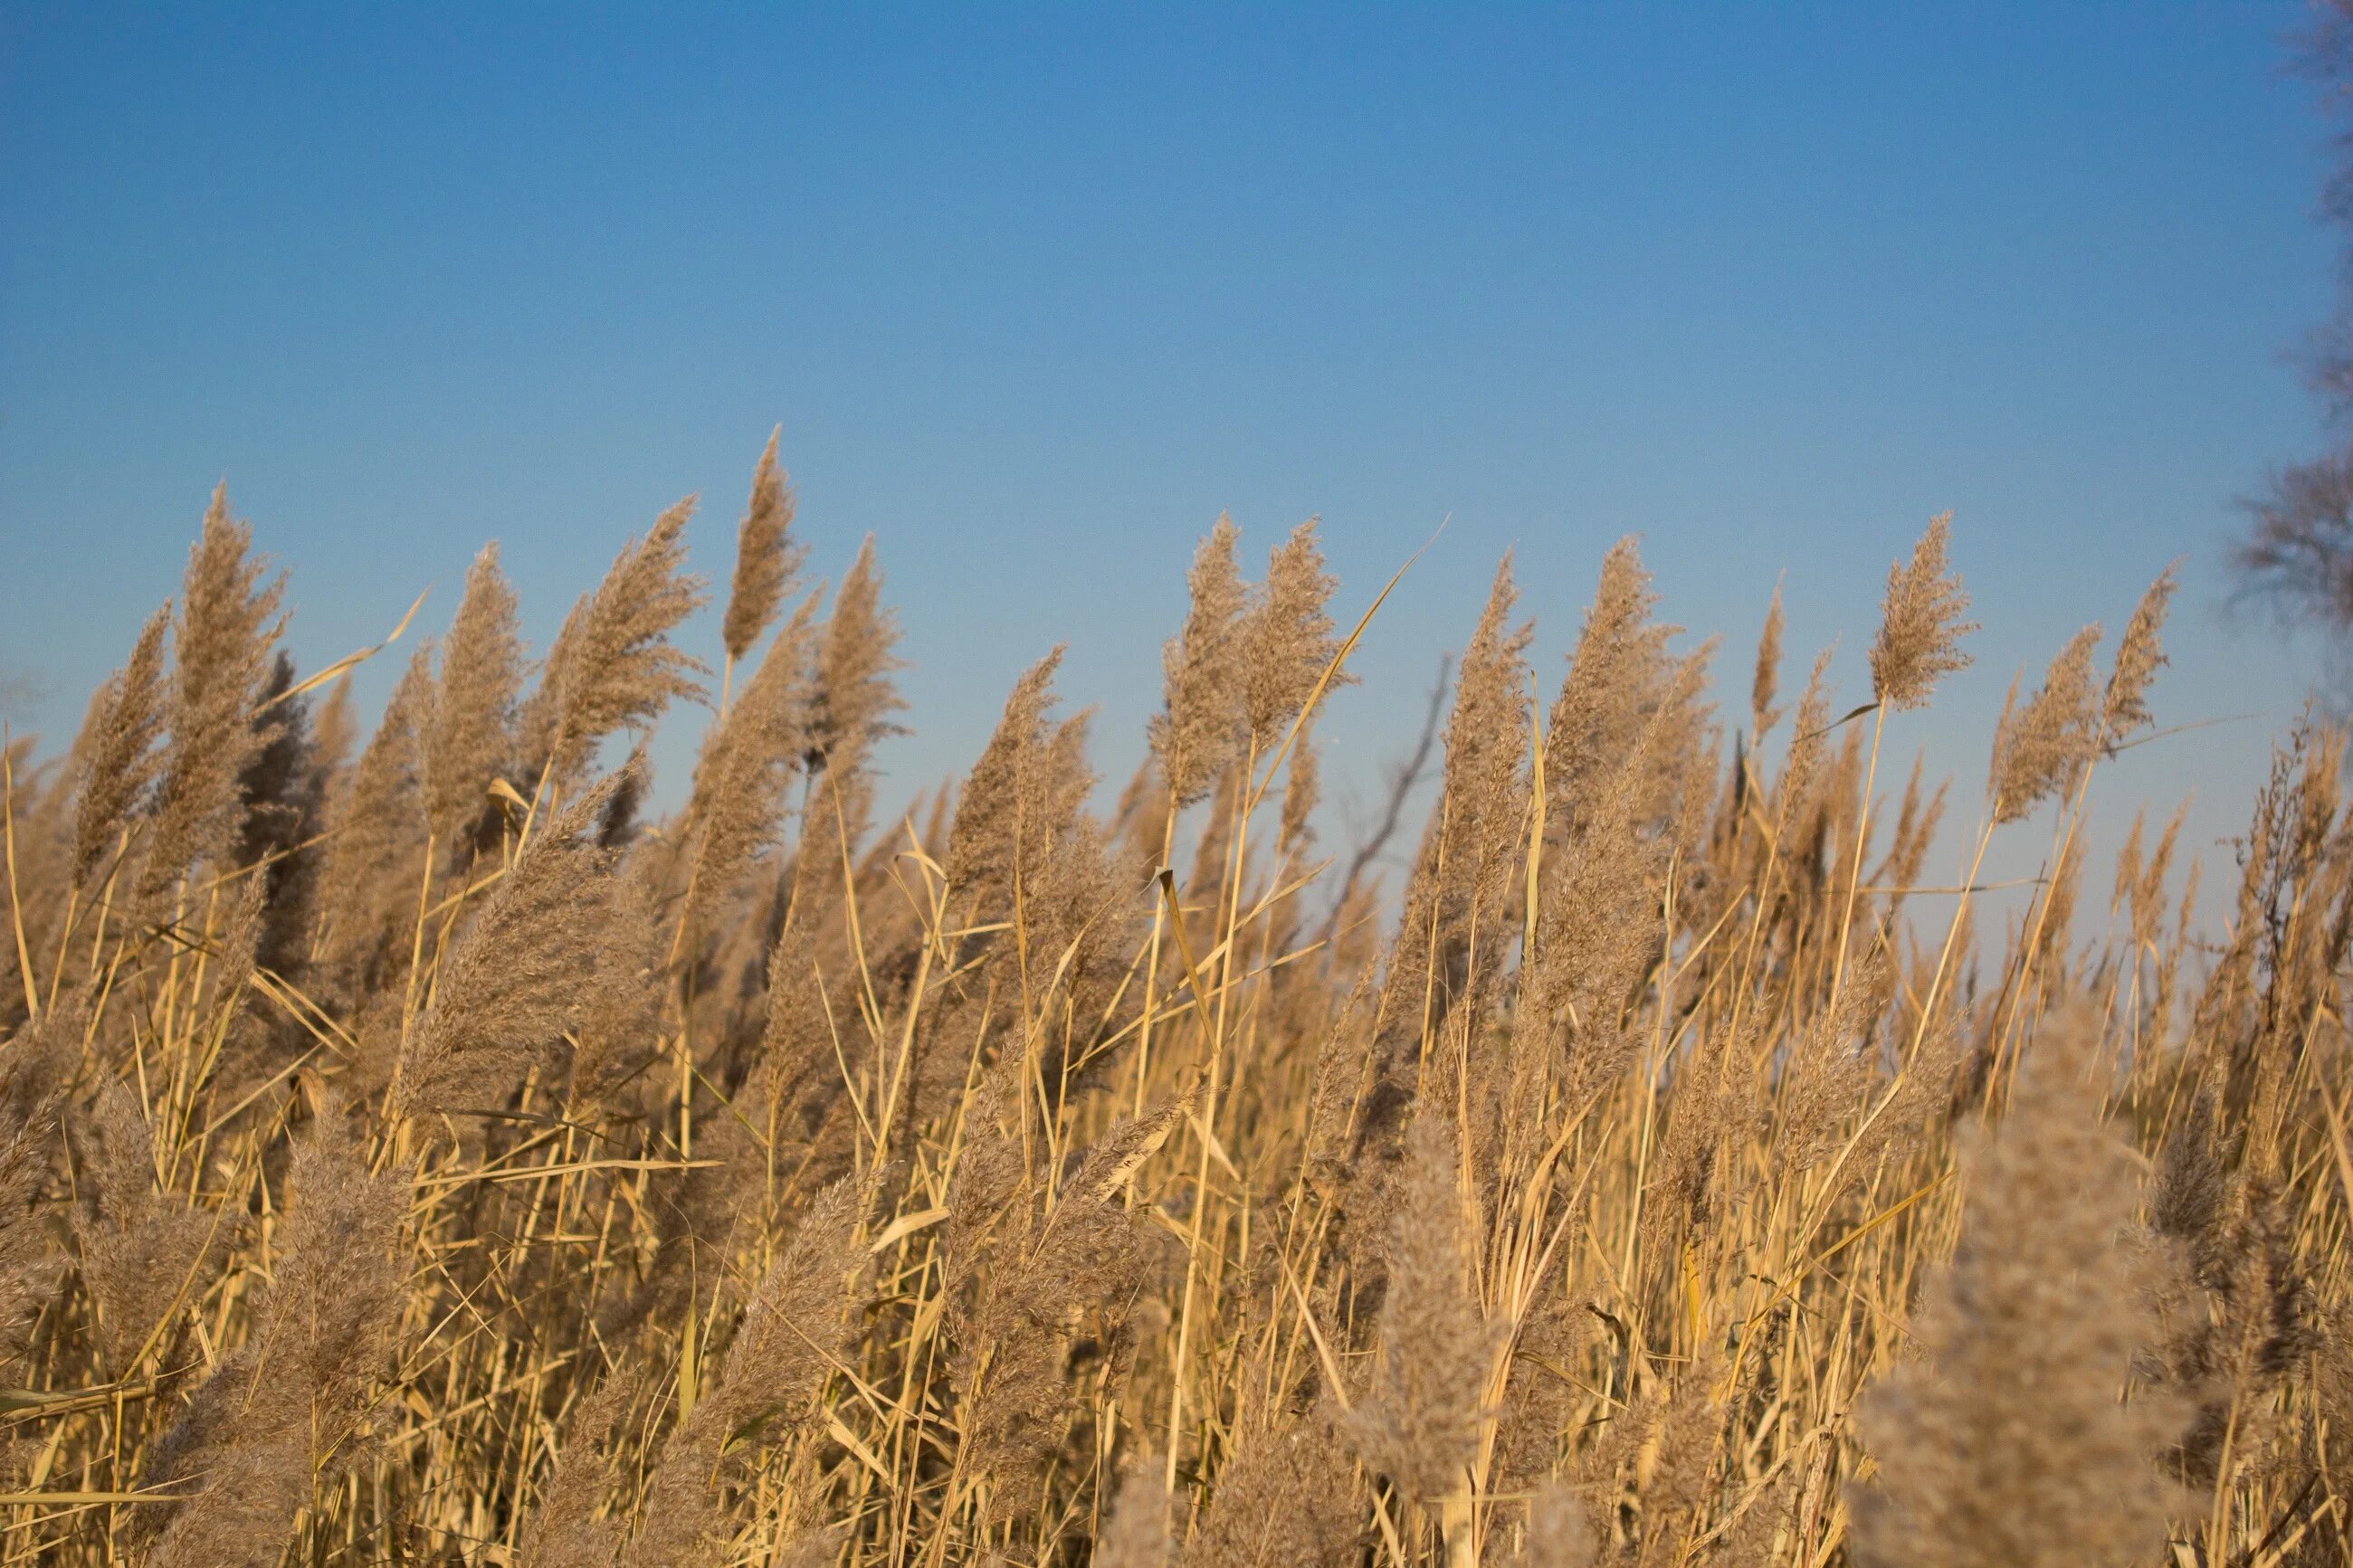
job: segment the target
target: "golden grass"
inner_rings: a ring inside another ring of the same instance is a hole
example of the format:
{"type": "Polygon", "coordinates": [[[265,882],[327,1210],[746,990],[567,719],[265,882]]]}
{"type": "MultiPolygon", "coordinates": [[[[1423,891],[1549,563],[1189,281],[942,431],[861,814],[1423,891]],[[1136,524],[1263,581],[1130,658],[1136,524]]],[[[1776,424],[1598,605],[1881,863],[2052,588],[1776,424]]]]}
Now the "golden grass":
{"type": "Polygon", "coordinates": [[[1679,641],[1630,543],[1611,551],[1557,694],[1539,697],[1507,562],[1463,655],[1443,739],[1443,784],[1402,887],[1341,871],[1314,840],[1313,722],[1374,616],[1335,611],[1312,526],[1248,584],[1227,521],[1202,542],[1146,768],[1097,818],[1084,719],[1058,717],[1050,656],[1024,677],[969,775],[902,821],[871,825],[871,748],[894,727],[896,641],[871,541],[836,598],[784,614],[803,553],[772,442],[739,534],[721,689],[686,805],[653,825],[627,742],[705,684],[670,637],[703,603],[681,505],[623,552],[533,675],[493,551],[354,759],[340,684],[305,685],[276,653],[280,592],[216,497],[174,617],[155,619],[66,754],[7,753],[0,1071],[0,1562],[189,1563],[1411,1564],[2258,1564],[2353,1562],[2342,968],[2353,927],[2353,841],[2335,731],[2295,730],[2253,813],[2227,928],[2201,941],[2170,828],[2132,837],[2105,919],[2084,911],[2084,826],[2102,761],[2145,727],[2170,575],[2154,586],[2105,673],[2088,632],[2003,719],[1961,886],[1927,886],[1945,790],[1881,798],[1880,759],[1968,649],[1943,519],[1890,575],[1864,710],[1832,715],[1821,665],[1784,724],[1775,613],[1745,723],[1719,723],[1704,697],[1712,645],[1679,641]],[[1975,935],[1973,884],[1995,831],[2050,834],[2027,912],[1999,942],[1975,935]]]}

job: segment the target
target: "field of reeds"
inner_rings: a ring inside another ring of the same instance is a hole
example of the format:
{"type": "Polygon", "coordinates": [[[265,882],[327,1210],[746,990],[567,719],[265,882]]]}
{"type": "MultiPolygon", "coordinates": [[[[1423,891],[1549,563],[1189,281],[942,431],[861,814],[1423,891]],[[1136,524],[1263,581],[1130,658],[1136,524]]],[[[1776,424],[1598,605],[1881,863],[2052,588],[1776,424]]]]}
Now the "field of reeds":
{"type": "Polygon", "coordinates": [[[175,600],[155,613],[69,745],[7,750],[0,1032],[0,1561],[176,1564],[1408,1565],[2254,1565],[2353,1562],[2353,1163],[2340,976],[2353,924],[2343,737],[2313,721],[2282,737],[2212,922],[2175,825],[2137,825],[2118,865],[2084,863],[2103,762],[2154,732],[2169,573],[2105,651],[2096,627],[2066,644],[1991,735],[1985,794],[1897,777],[1975,633],[1941,519],[1899,553],[1838,711],[1827,657],[1785,673],[1778,601],[1739,698],[1710,697],[1716,647],[1664,625],[1634,545],[1609,551],[1580,625],[1530,626],[1506,562],[1463,647],[1434,750],[1442,789],[1388,886],[1317,832],[1315,717],[1378,622],[1381,585],[1338,591],[1308,524],[1276,544],[1254,583],[1225,521],[1198,544],[1145,767],[1101,814],[1085,718],[1059,716],[1053,653],[1023,675],[970,771],[898,821],[876,819],[873,748],[902,723],[895,624],[870,542],[828,591],[811,588],[773,442],[759,466],[723,596],[687,569],[688,504],[630,542],[534,658],[492,548],[414,654],[381,715],[351,712],[345,664],[305,673],[279,650],[286,587],[216,493],[175,600]],[[1974,868],[1997,834],[2048,847],[2023,912],[1980,932],[1974,880],[1923,870],[1932,839],[1974,868]],[[684,804],[649,821],[645,733],[708,713],[684,804]],[[702,668],[671,637],[720,596],[725,667],[702,668]]]}

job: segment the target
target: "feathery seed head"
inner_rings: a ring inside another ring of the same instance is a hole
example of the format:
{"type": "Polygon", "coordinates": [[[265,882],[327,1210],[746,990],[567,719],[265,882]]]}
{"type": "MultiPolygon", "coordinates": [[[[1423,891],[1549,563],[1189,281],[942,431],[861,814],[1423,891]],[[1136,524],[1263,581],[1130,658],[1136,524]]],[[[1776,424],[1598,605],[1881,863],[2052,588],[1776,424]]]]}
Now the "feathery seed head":
{"type": "Polygon", "coordinates": [[[870,533],[837,592],[819,647],[810,741],[818,766],[845,766],[892,730],[889,716],[905,708],[889,674],[905,666],[892,653],[901,635],[896,613],[881,607],[881,578],[870,533]]]}
{"type": "Polygon", "coordinates": [[[822,775],[809,819],[824,825],[839,812],[841,834],[854,846],[863,836],[871,805],[871,748],[878,741],[901,731],[891,716],[905,708],[891,673],[906,666],[892,653],[901,635],[897,614],[881,607],[881,576],[876,563],[872,535],[868,535],[835,596],[832,611],[819,641],[808,721],[808,769],[822,775]]]}
{"type": "Polygon", "coordinates": [[[419,738],[425,812],[431,833],[457,859],[489,805],[488,788],[511,764],[514,710],[522,677],[522,655],[516,626],[516,596],[500,569],[496,542],[486,545],[470,567],[461,600],[443,646],[439,679],[432,690],[430,714],[421,719],[419,738]]]}
{"type": "Polygon", "coordinates": [[[2146,1389],[2121,1398],[2151,1330],[2138,1258],[2120,1244],[2139,1201],[2136,1154],[2102,1121],[2100,1091],[2084,1081],[2092,1047],[2087,1021],[2073,1017],[2043,1033],[2027,1057],[2004,1125],[1977,1158],[1954,1260],[1931,1285],[1914,1321],[1926,1360],[1892,1373],[1864,1401],[1858,1426],[1881,1470],[1881,1484],[1857,1496],[1853,1549],[1860,1568],[2053,1568],[2146,1563],[2163,1544],[2168,1499],[2156,1460],[2180,1426],[2171,1400],[2146,1389]]]}
{"type": "Polygon", "coordinates": [[[2094,681],[2093,656],[2102,634],[2095,623],[2077,633],[2051,662],[2043,684],[2020,710],[2006,710],[1996,733],[1991,790],[1996,821],[2005,823],[2021,820],[2041,802],[2071,787],[2080,768],[2091,763],[2098,752],[2101,721],[2100,697],[2094,681]]]}
{"type": "Polygon", "coordinates": [[[164,649],[170,621],[168,603],[144,623],[127,664],[102,687],[89,731],[90,738],[75,806],[73,875],[77,885],[85,885],[112,852],[117,836],[148,803],[147,795],[158,769],[153,747],[163,730],[164,649]]]}
{"type": "Polygon", "coordinates": [[[1313,815],[1320,801],[1319,760],[1312,721],[1302,725],[1286,766],[1286,780],[1281,812],[1280,833],[1282,844],[1296,852],[1304,852],[1314,842],[1313,815]]]}
{"type": "Polygon", "coordinates": [[[1758,643],[1752,683],[1752,738],[1760,740],[1778,721],[1781,711],[1774,705],[1778,693],[1785,619],[1781,584],[1777,582],[1758,643]]]}
{"type": "Polygon", "coordinates": [[[1103,1526],[1095,1542],[1092,1563],[1098,1568],[1170,1568],[1175,1554],[1167,1518],[1170,1500],[1160,1461],[1150,1455],[1136,1455],[1128,1461],[1103,1526]]]}
{"type": "Polygon", "coordinates": [[[527,1067],[583,1016],[595,995],[604,952],[592,936],[610,920],[612,853],[595,843],[596,824],[622,776],[616,773],[584,794],[534,834],[442,961],[432,1004],[417,1020],[403,1046],[389,1111],[394,1118],[501,1101],[527,1067]]]}
{"type": "Polygon", "coordinates": [[[1049,830],[1039,784],[1045,773],[1039,763],[1051,743],[1046,717],[1055,699],[1050,685],[1064,651],[1059,646],[1021,675],[1008,697],[998,726],[975,764],[958,797],[949,837],[945,868],[951,887],[1009,898],[1025,837],[1049,830]]]}
{"type": "Polygon", "coordinates": [[[1234,558],[1240,532],[1223,513],[1198,547],[1188,576],[1190,605],[1183,629],[1163,647],[1165,710],[1151,721],[1150,740],[1177,810],[1204,797],[1235,751],[1242,724],[1238,626],[1247,595],[1234,558]]]}
{"type": "Polygon", "coordinates": [[[533,768],[545,767],[560,784],[578,773],[599,742],[624,727],[648,727],[675,700],[703,701],[702,666],[670,643],[670,634],[705,602],[702,579],[686,573],[683,532],[696,501],[690,496],[662,513],[646,535],[625,545],[599,586],[575,605],[554,643],[526,722],[533,768]]]}
{"type": "Polygon", "coordinates": [[[269,651],[282,626],[283,577],[263,583],[267,563],[251,553],[250,525],[228,519],[225,485],[216,489],[185,578],[174,644],[175,665],[169,719],[170,731],[141,890],[147,897],[164,891],[198,862],[223,858],[237,842],[245,816],[240,780],[251,755],[268,742],[268,730],[254,723],[254,701],[269,676],[269,651]]]}
{"type": "Polygon", "coordinates": [[[2101,729],[2104,742],[2112,752],[2118,743],[2151,721],[2145,697],[2158,669],[2168,662],[2161,648],[2160,635],[2177,584],[2178,565],[2168,565],[2144,594],[2125,627],[2103,698],[2101,729]]]}
{"type": "Polygon", "coordinates": [[[1891,564],[1880,629],[1870,656],[1874,700],[1887,709],[1900,710],[1923,707],[1941,677],[1967,668],[1971,658],[1959,649],[1960,639],[1978,626],[1964,619],[1970,601],[1947,563],[1950,512],[1936,517],[1919,541],[1909,562],[1891,564]]]}
{"type": "Polygon", "coordinates": [[[1454,1489],[1475,1454],[1485,1405],[1484,1391],[1498,1338],[1473,1291],[1454,1133],[1445,1118],[1426,1111],[1416,1117],[1409,1131],[1403,1184],[1389,1234],[1389,1282],[1380,1315],[1383,1357],[1373,1390],[1350,1415],[1345,1429],[1369,1466],[1392,1477],[1413,1496],[1434,1500],[1454,1489]]]}
{"type": "MultiPolygon", "coordinates": [[[[1336,582],[1325,570],[1312,518],[1271,552],[1266,581],[1242,615],[1237,631],[1243,713],[1250,737],[1261,753],[1281,743],[1285,727],[1303,708],[1338,650],[1327,605],[1336,582]]],[[[1355,677],[1338,670],[1325,689],[1354,683],[1355,677]]]]}
{"type": "Polygon", "coordinates": [[[737,700],[708,732],[680,832],[694,838],[691,907],[683,916],[691,927],[697,915],[723,902],[745,868],[779,837],[789,781],[806,761],[812,685],[811,660],[816,595],[807,596],[771,644],[737,700]]]}
{"type": "Polygon", "coordinates": [[[796,500],[777,457],[781,426],[771,435],[757,463],[746,511],[739,526],[736,563],[723,631],[723,645],[731,660],[741,660],[761,637],[791,588],[806,550],[787,537],[796,500]]]}
{"type": "Polygon", "coordinates": [[[428,717],[432,697],[430,643],[417,647],[337,802],[321,879],[333,895],[322,903],[313,956],[347,983],[359,983],[394,944],[395,924],[412,910],[427,832],[422,794],[419,731],[428,717]]]}
{"type": "Polygon", "coordinates": [[[1831,721],[1825,683],[1831,652],[1826,648],[1817,655],[1796,711],[1791,736],[1778,788],[1777,820],[1783,828],[1799,821],[1812,803],[1815,789],[1821,777],[1831,721]]]}
{"type": "Polygon", "coordinates": [[[1518,1568],[1591,1568],[1597,1560],[1592,1527],[1574,1495],[1565,1487],[1554,1482],[1540,1488],[1531,1500],[1525,1538],[1514,1561],[1518,1568]]]}

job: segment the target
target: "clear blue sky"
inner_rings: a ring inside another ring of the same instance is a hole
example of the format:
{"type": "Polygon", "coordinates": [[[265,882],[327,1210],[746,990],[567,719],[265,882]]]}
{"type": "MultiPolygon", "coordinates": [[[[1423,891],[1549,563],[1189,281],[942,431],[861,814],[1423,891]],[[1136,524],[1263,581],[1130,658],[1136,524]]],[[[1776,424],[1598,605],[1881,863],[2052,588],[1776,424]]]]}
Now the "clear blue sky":
{"type": "MultiPolygon", "coordinates": [[[[598,6],[0,6],[0,662],[39,683],[23,721],[61,737],[177,570],[215,479],[293,574],[294,647],[312,666],[380,634],[427,582],[438,628],[473,549],[498,537],[541,641],[626,536],[684,491],[705,495],[700,563],[723,577],[753,458],[779,421],[816,571],[837,574],[871,528],[906,623],[913,736],[888,759],[902,792],[967,763],[1014,673],[1057,639],[1071,642],[1065,690],[1104,710],[1099,760],[1115,776],[1134,764],[1192,540],[1229,507],[1258,548],[1321,512],[1350,608],[1450,517],[1381,621],[1333,722],[1343,775],[1362,778],[1407,732],[1438,655],[1467,631],[1496,557],[1515,544],[1549,681],[1610,539],[1640,531],[1673,619],[1727,634],[1726,704],[1744,707],[1748,649],[1776,574],[1787,572],[1794,659],[1836,637],[1853,700],[1885,565],[1944,508],[1979,614],[1981,663],[1935,711],[1891,725],[1892,745],[1926,743],[1973,808],[1988,728],[2010,674],[2095,616],[2114,626],[2168,558],[2189,558],[2161,722],[2295,706],[2317,658],[2220,614],[2232,499],[2319,431],[2286,353],[2331,304],[2332,241],[2313,219],[2323,132],[2306,89],[2280,69],[2296,5],[2042,4],[1363,8],[598,6]]],[[[2256,723],[2133,752],[2106,788],[2116,805],[2199,789],[2206,840],[2240,822],[2270,725],[2256,723]]]]}

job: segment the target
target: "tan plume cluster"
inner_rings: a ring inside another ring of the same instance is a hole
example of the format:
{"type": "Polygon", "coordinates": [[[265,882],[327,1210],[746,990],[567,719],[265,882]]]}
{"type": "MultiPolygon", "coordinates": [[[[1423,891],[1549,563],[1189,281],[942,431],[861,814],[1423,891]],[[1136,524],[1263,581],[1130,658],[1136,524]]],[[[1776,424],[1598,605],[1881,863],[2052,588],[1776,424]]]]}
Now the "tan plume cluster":
{"type": "Polygon", "coordinates": [[[622,727],[649,725],[676,700],[702,700],[701,665],[668,642],[668,633],[704,603],[702,580],[684,572],[684,531],[695,503],[691,497],[663,512],[649,531],[622,549],[600,585],[575,604],[549,650],[540,687],[526,718],[527,760],[562,784],[576,773],[597,742],[622,727]]]}
{"type": "Polygon", "coordinates": [[[1970,601],[1947,563],[1951,514],[1936,517],[1916,544],[1909,562],[1891,565],[1879,632],[1869,655],[1874,700],[1892,710],[1923,707],[1941,677],[1967,668],[1970,658],[1958,650],[1959,639],[1978,627],[1964,619],[1970,601]]]}
{"type": "Polygon", "coordinates": [[[83,778],[76,800],[73,869],[77,886],[86,886],[115,850],[118,838],[142,807],[158,768],[153,752],[164,723],[164,686],[165,643],[169,622],[168,608],[155,612],[142,627],[127,665],[100,689],[88,728],[90,741],[83,763],[83,778]]]}
{"type": "Polygon", "coordinates": [[[1241,675],[1237,625],[1245,606],[1247,592],[1234,559],[1240,532],[1223,513],[1198,548],[1188,579],[1191,603],[1182,631],[1164,648],[1165,711],[1154,720],[1149,735],[1168,790],[1178,807],[1196,802],[1206,794],[1234,751],[1236,689],[1241,675]]]}
{"type": "Polygon", "coordinates": [[[1759,638],[1752,681],[1752,738],[1759,741],[1777,725],[1782,711],[1774,704],[1779,693],[1779,673],[1785,622],[1781,584],[1777,582],[1759,638]]]}
{"type": "Polygon", "coordinates": [[[12,738],[0,759],[0,1319],[7,1553],[22,1562],[840,1568],[1837,1568],[1841,1563],[2305,1565],[2338,1560],[2353,1436],[2353,1269],[2345,1265],[2343,978],[2353,960],[2353,808],[2340,731],[2308,715],[2278,748],[2223,889],[2201,898],[2198,819],[2127,797],[2119,751],[2173,743],[2158,715],[2169,569],[2140,598],[2105,670],[2087,631],[2001,722],[1988,812],[1956,822],[1920,717],[1972,630],[1941,518],[1893,574],[1868,666],[1825,652],[1790,689],[1778,591],[1734,710],[1711,687],[1715,641],[1672,626],[1673,553],[1605,549],[1582,620],[1556,613],[1577,587],[1507,557],[1433,686],[1364,694],[1345,668],[1393,597],[1335,585],[1314,522],[1281,534],[1252,583],[1229,518],[1197,550],[1155,716],[1123,752],[1059,647],[1015,679],[987,741],[952,780],[905,777],[900,652],[944,657],[887,605],[876,543],[797,516],[773,437],[753,478],[726,605],[706,616],[683,504],[628,546],[543,649],[524,642],[533,594],[484,549],[436,634],[306,673],[278,646],[282,591],[216,500],[174,611],[150,620],[65,750],[12,738]],[[1420,723],[1386,769],[1363,761],[1367,695],[1420,723]],[[2136,824],[2097,904],[2088,888],[2108,821],[2136,824]],[[726,655],[706,710],[699,644],[726,655]]]}
{"type": "Polygon", "coordinates": [[[2162,1546],[2169,1500],[2157,1462],[2180,1426],[2178,1408],[2160,1394],[2125,1397],[2136,1359],[2154,1337],[2136,1258],[2122,1243],[2139,1200],[2132,1152],[2104,1126],[2080,1021],[2045,1036],[2020,1079],[2006,1120],[1974,1169],[1957,1254],[1926,1298],[1916,1328],[1926,1361],[1888,1380],[1863,1412],[1862,1435],[1883,1479],[1859,1497],[1854,1554],[1863,1568],[1899,1563],[2016,1568],[2147,1562],[2162,1546]]]}
{"type": "Polygon", "coordinates": [[[2027,815],[2039,802],[2067,791],[2079,769],[2089,763],[2099,742],[2100,715],[2092,658],[2102,634],[2096,624],[2076,634],[2052,660],[2042,685],[2021,710],[2007,707],[1996,732],[1993,775],[1989,787],[1998,821],[2014,821],[2027,815]]]}
{"type": "Polygon", "coordinates": [[[1388,1287],[1381,1320],[1382,1359],[1377,1383],[1348,1427],[1369,1466],[1395,1479],[1409,1494],[1431,1500],[1457,1489],[1476,1454],[1493,1337],[1475,1294],[1463,1234],[1458,1158],[1451,1131],[1434,1118],[1421,1117],[1410,1129],[1400,1196],[1391,1223],[1388,1287]]]}
{"type": "MultiPolygon", "coordinates": [[[[1270,552],[1267,575],[1237,627],[1243,717],[1250,744],[1263,752],[1281,743],[1283,728],[1305,709],[1338,653],[1327,605],[1337,583],[1325,571],[1314,519],[1299,525],[1286,541],[1270,552]]],[[[1356,677],[1336,670],[1332,682],[1351,685],[1356,677]]]]}
{"type": "Polygon", "coordinates": [[[252,556],[250,526],[229,520],[225,484],[216,489],[185,577],[174,641],[174,677],[168,709],[168,734],[142,880],[150,894],[168,887],[197,862],[225,856],[243,826],[240,774],[267,735],[255,722],[254,703],[269,674],[269,654],[279,632],[283,581],[263,582],[267,564],[252,556]]]}
{"type": "Polygon", "coordinates": [[[261,1304],[253,1340],[218,1365],[177,1425],[161,1439],[151,1482],[197,1489],[173,1510],[148,1560],[162,1568],[221,1568],[273,1563],[320,1477],[332,1477],[357,1466],[374,1384],[390,1370],[405,1306],[405,1269],[396,1250],[408,1196],[402,1175],[371,1173],[362,1165],[338,1107],[330,1101],[292,1154],[278,1263],[261,1304]]]}
{"type": "Polygon", "coordinates": [[[429,719],[420,721],[421,770],[428,829],[459,861],[480,821],[494,808],[489,790],[514,767],[514,711],[522,674],[522,654],[516,626],[517,599],[500,568],[496,545],[486,546],[469,570],[461,600],[442,647],[440,675],[434,685],[429,719]]]}
{"type": "Polygon", "coordinates": [[[736,562],[722,634],[728,659],[737,662],[745,657],[769,626],[780,604],[788,596],[806,551],[787,537],[795,509],[794,494],[777,460],[781,427],[773,432],[757,463],[746,511],[739,526],[736,562]]]}
{"type": "Polygon", "coordinates": [[[392,1104],[396,1114],[456,1109],[459,1091],[492,1100],[581,1016],[600,977],[598,944],[584,938],[601,921],[612,896],[612,856],[589,837],[617,779],[586,792],[538,831],[473,920],[450,946],[431,1005],[417,1017],[403,1043],[392,1104]]]}

